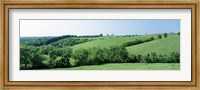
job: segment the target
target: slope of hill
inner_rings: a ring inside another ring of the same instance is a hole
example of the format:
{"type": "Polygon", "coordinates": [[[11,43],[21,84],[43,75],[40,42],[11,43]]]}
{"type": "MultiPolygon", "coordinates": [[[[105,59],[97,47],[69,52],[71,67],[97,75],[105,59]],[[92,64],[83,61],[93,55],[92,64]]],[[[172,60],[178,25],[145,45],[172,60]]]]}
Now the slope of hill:
{"type": "Polygon", "coordinates": [[[128,47],[126,47],[126,48],[130,54],[136,54],[147,55],[147,53],[156,52],[158,54],[168,54],[172,52],[180,52],[180,36],[178,35],[170,35],[166,38],[164,38],[160,39],[145,43],[141,44],[128,47]]]}
{"type": "Polygon", "coordinates": [[[127,42],[137,40],[135,39],[140,40],[144,40],[151,37],[157,38],[157,35],[144,35],[140,36],[129,36],[131,37],[125,36],[127,37],[121,36],[107,36],[100,38],[99,39],[84,43],[75,45],[72,47],[74,51],[75,50],[82,48],[89,48],[94,47],[107,48],[111,46],[118,45],[122,45],[122,44],[127,42]]]}

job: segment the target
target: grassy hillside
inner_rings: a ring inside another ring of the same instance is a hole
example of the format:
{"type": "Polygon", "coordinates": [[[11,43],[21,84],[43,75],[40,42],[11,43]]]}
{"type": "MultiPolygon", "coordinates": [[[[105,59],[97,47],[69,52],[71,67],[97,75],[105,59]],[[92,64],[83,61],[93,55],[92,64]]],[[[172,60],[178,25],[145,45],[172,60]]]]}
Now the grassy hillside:
{"type": "Polygon", "coordinates": [[[112,64],[96,65],[81,66],[77,67],[65,68],[54,68],[52,69],[61,70],[179,70],[180,68],[180,64],[178,63],[151,63],[147,64],[143,63],[112,63],[112,64]]]}
{"type": "Polygon", "coordinates": [[[146,55],[147,53],[156,52],[158,54],[167,54],[173,52],[180,52],[180,36],[176,34],[168,34],[168,37],[166,38],[162,37],[162,39],[157,39],[157,35],[159,34],[155,34],[153,35],[149,35],[135,36],[131,37],[113,36],[109,36],[98,38],[94,38],[97,39],[89,42],[79,44],[72,46],[73,50],[76,50],[82,48],[87,48],[96,47],[105,48],[116,45],[122,45],[122,44],[127,42],[136,40],[136,39],[140,40],[139,39],[143,40],[149,38],[153,36],[155,39],[155,40],[148,42],[147,42],[140,44],[127,47],[126,48],[130,54],[136,54],[146,55]]]}
{"type": "Polygon", "coordinates": [[[105,48],[116,45],[122,45],[122,44],[127,42],[136,40],[136,39],[140,40],[139,39],[143,40],[149,38],[153,36],[155,38],[157,38],[157,35],[145,35],[141,36],[133,36],[129,37],[125,36],[127,37],[121,36],[107,36],[99,38],[95,38],[97,39],[89,42],[88,42],[80,44],[75,45],[72,47],[74,51],[75,50],[82,48],[87,48],[96,47],[105,48]]]}
{"type": "Polygon", "coordinates": [[[171,52],[180,52],[180,36],[176,34],[172,35],[174,34],[170,35],[166,38],[161,38],[163,39],[156,40],[149,42],[145,43],[132,46],[128,47],[126,47],[126,48],[130,54],[134,54],[138,55],[136,54],[146,55],[148,53],[152,52],[156,52],[158,54],[167,54],[171,52]]]}

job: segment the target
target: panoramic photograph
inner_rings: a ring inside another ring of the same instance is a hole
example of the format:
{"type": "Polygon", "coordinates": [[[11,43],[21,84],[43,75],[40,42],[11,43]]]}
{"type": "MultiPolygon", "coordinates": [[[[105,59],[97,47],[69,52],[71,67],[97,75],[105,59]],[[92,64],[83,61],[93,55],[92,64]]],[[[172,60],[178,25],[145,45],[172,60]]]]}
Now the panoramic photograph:
{"type": "Polygon", "coordinates": [[[144,19],[145,20],[139,19],[45,19],[31,19],[21,19],[20,22],[20,70],[180,70],[180,19],[150,19],[152,20],[144,19]]]}

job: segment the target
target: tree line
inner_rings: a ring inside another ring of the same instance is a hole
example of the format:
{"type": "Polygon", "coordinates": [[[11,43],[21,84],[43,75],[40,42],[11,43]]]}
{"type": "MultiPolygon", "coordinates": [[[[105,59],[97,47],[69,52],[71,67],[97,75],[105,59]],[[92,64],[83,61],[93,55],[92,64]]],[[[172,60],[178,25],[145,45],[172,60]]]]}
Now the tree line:
{"type": "MultiPolygon", "coordinates": [[[[74,40],[70,42],[70,43],[76,40],[80,40],[80,38],[84,38],[95,37],[100,37],[104,35],[102,34],[98,35],[86,35],[82,36],[70,35],[66,35],[54,37],[33,37],[35,38],[28,37],[24,37],[20,38],[20,45],[31,46],[42,46],[50,44],[55,43],[66,38],[70,39],[68,40],[74,39],[74,40]]],[[[79,41],[82,42],[83,42],[83,40],[79,41]]],[[[84,40],[86,40],[85,38],[84,40]]]]}
{"type": "Polygon", "coordinates": [[[52,43],[49,45],[53,45],[51,46],[62,48],[68,46],[72,46],[78,44],[87,42],[92,41],[92,39],[82,38],[83,39],[77,38],[67,38],[69,39],[64,39],[57,42],[52,43]]]}
{"type": "Polygon", "coordinates": [[[121,46],[126,47],[131,46],[143,43],[151,41],[155,40],[154,39],[154,37],[150,37],[150,38],[143,40],[134,39],[136,40],[134,41],[130,41],[122,44],[124,45],[121,46]]]}
{"type": "Polygon", "coordinates": [[[103,48],[95,47],[86,49],[80,48],[82,49],[75,50],[73,53],[71,48],[59,49],[52,49],[48,50],[48,53],[47,53],[39,48],[25,47],[21,47],[20,50],[20,68],[23,69],[36,69],[55,68],[60,68],[73,67],[70,63],[70,59],[73,60],[74,60],[75,65],[73,66],[93,65],[97,65],[109,63],[179,63],[180,61],[180,54],[177,52],[172,52],[169,54],[165,54],[163,55],[155,53],[156,52],[148,53],[147,55],[143,55],[137,54],[139,55],[129,54],[126,48],[121,45],[122,46],[112,46],[109,48],[103,48]],[[45,56],[49,56],[50,57],[45,57],[45,56]]]}

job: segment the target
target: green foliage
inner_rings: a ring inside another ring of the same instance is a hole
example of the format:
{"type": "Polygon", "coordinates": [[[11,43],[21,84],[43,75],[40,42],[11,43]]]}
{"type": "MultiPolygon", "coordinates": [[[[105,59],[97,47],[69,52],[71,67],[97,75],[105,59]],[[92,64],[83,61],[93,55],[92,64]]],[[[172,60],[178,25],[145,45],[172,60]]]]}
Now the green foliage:
{"type": "Polygon", "coordinates": [[[59,58],[57,62],[56,60],[56,67],[69,67],[70,65],[70,61],[69,63],[70,59],[70,58],[72,54],[72,49],[70,48],[66,48],[62,50],[62,55],[60,60],[59,58]]]}
{"type": "Polygon", "coordinates": [[[103,36],[103,34],[98,35],[101,36],[103,36]]]}
{"type": "Polygon", "coordinates": [[[47,45],[54,42],[58,41],[65,38],[76,37],[75,35],[64,35],[62,36],[54,37],[50,39],[48,39],[45,43],[45,45],[47,45]]]}
{"type": "Polygon", "coordinates": [[[166,61],[169,63],[180,63],[180,54],[176,52],[171,52],[170,55],[169,59],[166,61]]]}
{"type": "Polygon", "coordinates": [[[60,59],[56,59],[55,62],[55,67],[69,67],[70,65],[70,61],[69,63],[70,58],[69,60],[70,56],[67,54],[63,54],[61,58],[60,59]]]}
{"type": "Polygon", "coordinates": [[[46,44],[44,43],[53,37],[23,37],[21,38],[20,36],[20,45],[31,46],[41,46],[46,44]]]}
{"type": "MultiPolygon", "coordinates": [[[[37,44],[29,45],[27,40],[23,40],[20,49],[20,69],[34,69],[57,68],[63,68],[75,66],[96,65],[104,64],[109,63],[147,63],[145,64],[154,63],[180,63],[180,36],[176,34],[167,34],[167,38],[159,39],[154,39],[158,34],[153,35],[140,35],[111,36],[105,36],[101,35],[93,36],[78,36],[62,37],[55,39],[49,38],[45,38],[51,41],[47,46],[46,43],[39,46],[35,46],[37,44]],[[71,64],[71,60],[73,60],[73,65],[71,64]]],[[[33,38],[29,40],[32,44],[32,41],[36,42],[40,42],[41,38],[33,38]]],[[[45,39],[42,43],[46,42],[45,39]]]]}
{"type": "Polygon", "coordinates": [[[84,49],[79,49],[75,51],[74,50],[72,57],[72,58],[76,60],[78,66],[79,65],[87,65],[87,61],[88,55],[88,53],[89,55],[88,50],[84,49]]]}
{"type": "Polygon", "coordinates": [[[110,46],[109,53],[110,51],[109,57],[110,63],[122,63],[127,61],[128,57],[128,51],[124,48],[126,47],[120,46],[112,46],[111,48],[110,46]]]}
{"type": "Polygon", "coordinates": [[[104,57],[104,51],[98,47],[98,48],[95,47],[88,50],[88,56],[87,61],[88,59],[87,64],[90,65],[98,65],[104,63],[104,59],[106,59],[102,57],[104,57]]]}
{"type": "Polygon", "coordinates": [[[143,41],[141,40],[137,40],[137,39],[134,41],[127,42],[123,44],[123,47],[126,47],[139,44],[143,43],[143,41]]]}
{"type": "Polygon", "coordinates": [[[138,62],[137,60],[137,56],[133,54],[132,54],[128,56],[130,57],[129,58],[127,62],[133,63],[138,62]]]}
{"type": "Polygon", "coordinates": [[[31,67],[28,67],[28,63],[29,64],[32,62],[30,61],[32,57],[30,53],[32,52],[31,48],[27,47],[21,47],[20,50],[20,69],[27,69],[31,67]]]}
{"type": "Polygon", "coordinates": [[[164,37],[167,38],[168,34],[166,33],[164,33],[164,37]]]}
{"type": "Polygon", "coordinates": [[[30,47],[21,47],[20,50],[20,69],[41,69],[46,67],[43,63],[43,62],[45,59],[46,58],[41,55],[40,54],[38,51],[40,51],[36,48],[30,47]]]}
{"type": "Polygon", "coordinates": [[[64,36],[54,37],[32,37],[34,38],[24,37],[20,38],[20,43],[21,45],[32,46],[38,46],[47,45],[51,43],[56,42],[60,40],[65,38],[76,37],[75,35],[62,35],[64,36]]]}
{"type": "Polygon", "coordinates": [[[157,38],[162,39],[162,36],[160,35],[157,36],[159,37],[157,38]]]}
{"type": "Polygon", "coordinates": [[[34,55],[32,59],[31,60],[32,64],[32,68],[35,69],[39,69],[46,68],[45,64],[43,62],[45,59],[46,58],[38,53],[34,54],[32,55],[34,55]]]}
{"type": "Polygon", "coordinates": [[[127,42],[122,44],[123,47],[126,47],[135,45],[147,42],[155,40],[154,39],[154,37],[152,37],[142,40],[135,39],[135,41],[133,41],[127,42]]]}
{"type": "Polygon", "coordinates": [[[57,67],[65,67],[70,66],[69,60],[71,60],[69,58],[71,57],[72,49],[70,48],[65,48],[63,49],[52,49],[49,54],[50,58],[48,67],[50,68],[57,67]],[[59,60],[58,57],[61,56],[61,57],[59,60]]]}
{"type": "Polygon", "coordinates": [[[78,44],[85,43],[86,42],[93,41],[91,39],[87,39],[73,38],[68,38],[55,42],[51,43],[52,46],[62,48],[68,46],[72,46],[78,44]]]}
{"type": "Polygon", "coordinates": [[[177,52],[171,52],[170,54],[158,55],[154,52],[154,53],[147,54],[146,56],[142,56],[142,59],[140,59],[141,61],[139,62],[146,63],[180,63],[180,54],[177,52]]]}
{"type": "Polygon", "coordinates": [[[88,49],[79,49],[74,51],[72,58],[78,62],[78,66],[85,65],[97,65],[105,63],[120,63],[127,62],[128,58],[128,53],[126,49],[122,46],[114,46],[107,49],[105,48],[103,49],[96,47],[88,49]]]}
{"type": "Polygon", "coordinates": [[[180,35],[180,32],[176,33],[179,35],[180,35]]]}
{"type": "Polygon", "coordinates": [[[151,37],[150,39],[151,41],[154,40],[154,37],[151,37]]]}

